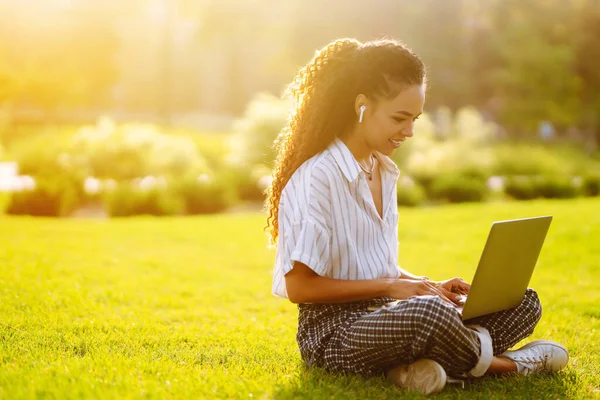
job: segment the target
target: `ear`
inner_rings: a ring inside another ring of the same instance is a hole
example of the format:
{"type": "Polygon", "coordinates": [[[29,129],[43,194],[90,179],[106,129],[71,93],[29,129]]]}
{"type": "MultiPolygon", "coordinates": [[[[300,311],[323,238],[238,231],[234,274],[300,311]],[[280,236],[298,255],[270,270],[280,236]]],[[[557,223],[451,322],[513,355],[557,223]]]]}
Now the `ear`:
{"type": "Polygon", "coordinates": [[[354,107],[357,118],[360,114],[360,107],[364,105],[368,109],[369,109],[370,103],[367,97],[363,94],[358,94],[355,99],[354,107]]]}

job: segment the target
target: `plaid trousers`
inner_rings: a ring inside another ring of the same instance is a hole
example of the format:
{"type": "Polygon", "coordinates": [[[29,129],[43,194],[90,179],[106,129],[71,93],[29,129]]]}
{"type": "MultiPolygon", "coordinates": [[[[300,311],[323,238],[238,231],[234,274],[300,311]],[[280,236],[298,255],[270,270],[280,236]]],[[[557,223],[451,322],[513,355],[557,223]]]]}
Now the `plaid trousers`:
{"type": "Polygon", "coordinates": [[[541,305],[536,292],[528,288],[520,305],[515,308],[479,317],[463,322],[457,310],[437,297],[430,296],[416,297],[401,301],[391,307],[383,307],[371,312],[367,308],[380,306],[395,299],[387,297],[380,297],[365,301],[337,304],[299,304],[298,331],[296,337],[302,358],[307,366],[315,365],[332,371],[349,372],[364,376],[383,374],[386,369],[401,364],[408,364],[422,358],[428,358],[436,361],[445,369],[449,376],[460,377],[476,365],[482,351],[477,333],[464,324],[477,324],[487,329],[492,339],[493,355],[499,355],[532,333],[541,316],[541,305]]]}

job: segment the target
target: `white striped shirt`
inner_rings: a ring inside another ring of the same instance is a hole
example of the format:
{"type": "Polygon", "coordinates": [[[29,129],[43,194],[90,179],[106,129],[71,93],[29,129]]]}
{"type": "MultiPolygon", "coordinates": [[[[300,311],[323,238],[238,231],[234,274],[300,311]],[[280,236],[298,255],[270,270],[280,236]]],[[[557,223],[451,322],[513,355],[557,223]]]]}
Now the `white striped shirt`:
{"type": "Polygon", "coordinates": [[[392,159],[376,151],[380,166],[382,187],[382,219],[378,214],[365,176],[353,155],[343,141],[336,138],[327,149],[304,162],[294,173],[282,191],[278,217],[279,234],[273,280],[272,292],[275,296],[288,298],[284,276],[292,269],[295,261],[305,264],[321,276],[338,279],[358,280],[401,276],[397,263],[398,255],[398,218],[396,188],[399,171],[392,159]]]}

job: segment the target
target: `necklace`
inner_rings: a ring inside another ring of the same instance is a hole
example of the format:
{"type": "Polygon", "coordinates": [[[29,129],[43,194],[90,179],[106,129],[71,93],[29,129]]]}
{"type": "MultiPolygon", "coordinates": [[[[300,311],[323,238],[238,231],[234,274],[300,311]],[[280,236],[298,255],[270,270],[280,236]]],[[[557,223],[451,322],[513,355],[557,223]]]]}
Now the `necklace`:
{"type": "Polygon", "coordinates": [[[375,163],[375,159],[372,153],[371,153],[370,157],[371,161],[371,165],[369,170],[365,169],[360,163],[358,163],[361,169],[368,175],[368,179],[371,180],[372,180],[372,174],[374,169],[375,163]]]}

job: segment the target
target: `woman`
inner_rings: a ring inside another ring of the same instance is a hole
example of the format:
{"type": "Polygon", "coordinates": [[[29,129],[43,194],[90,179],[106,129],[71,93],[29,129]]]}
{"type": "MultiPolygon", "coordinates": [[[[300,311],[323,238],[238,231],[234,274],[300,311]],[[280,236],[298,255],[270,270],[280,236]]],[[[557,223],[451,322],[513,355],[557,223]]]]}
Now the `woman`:
{"type": "Polygon", "coordinates": [[[297,340],[302,358],[308,366],[315,365],[334,371],[345,371],[367,376],[385,373],[399,387],[429,393],[442,390],[448,378],[478,377],[488,373],[516,372],[523,374],[559,370],[567,364],[568,356],[565,347],[549,341],[536,341],[516,351],[506,351],[531,333],[541,316],[541,307],[536,293],[530,288],[517,308],[481,317],[463,324],[455,305],[461,293],[468,293],[470,285],[459,278],[438,282],[414,275],[397,266],[397,221],[396,183],[399,171],[389,156],[407,139],[413,136],[413,123],[423,111],[426,83],[425,68],[420,59],[402,43],[390,39],[363,43],[350,39],[340,39],[327,45],[299,72],[288,90],[297,102],[289,123],[277,139],[278,155],[266,204],[269,213],[267,228],[272,243],[278,242],[272,293],[298,304],[299,316],[297,340]]]}

